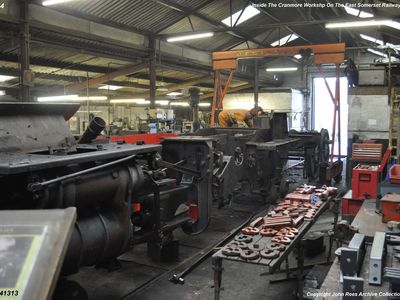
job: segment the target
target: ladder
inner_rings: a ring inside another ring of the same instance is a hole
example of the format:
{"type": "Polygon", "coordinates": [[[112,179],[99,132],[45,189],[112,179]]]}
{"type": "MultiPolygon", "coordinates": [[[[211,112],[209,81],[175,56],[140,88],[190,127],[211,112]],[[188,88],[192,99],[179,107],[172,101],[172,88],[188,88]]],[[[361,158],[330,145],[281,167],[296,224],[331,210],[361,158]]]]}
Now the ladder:
{"type": "Polygon", "coordinates": [[[389,140],[389,144],[392,150],[391,157],[392,161],[400,162],[399,161],[400,136],[400,99],[399,90],[396,88],[392,88],[391,92],[390,103],[390,117],[389,140]]]}

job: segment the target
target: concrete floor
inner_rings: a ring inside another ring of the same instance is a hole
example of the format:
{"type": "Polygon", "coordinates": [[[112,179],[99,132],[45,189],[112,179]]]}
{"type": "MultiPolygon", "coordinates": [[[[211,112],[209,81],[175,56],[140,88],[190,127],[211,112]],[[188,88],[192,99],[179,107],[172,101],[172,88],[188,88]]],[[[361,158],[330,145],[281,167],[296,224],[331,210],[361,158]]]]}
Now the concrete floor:
{"type": "MultiPolygon", "coordinates": [[[[181,242],[179,261],[170,263],[155,263],[147,257],[145,245],[140,245],[119,258],[122,264],[122,269],[110,273],[103,269],[85,268],[69,278],[80,283],[88,293],[90,300],[107,300],[120,299],[128,300],[139,299],[143,300],[196,299],[213,299],[213,273],[210,258],[206,260],[185,277],[185,285],[175,285],[168,280],[172,275],[183,270],[185,266],[189,265],[200,255],[205,248],[211,247],[227,236],[229,232],[247,220],[253,213],[265,210],[269,206],[259,200],[251,201],[247,198],[237,200],[228,207],[214,210],[211,223],[205,232],[196,236],[187,236],[181,230],[177,230],[175,235],[181,242]]],[[[222,280],[222,288],[221,299],[283,299],[293,299],[296,288],[296,280],[273,283],[269,281],[285,278],[285,273],[281,272],[270,275],[265,274],[266,269],[261,266],[227,261],[223,261],[224,270],[222,280]]],[[[333,214],[329,212],[325,212],[312,228],[311,231],[326,231],[332,228],[333,214]]],[[[286,177],[292,181],[291,187],[297,186],[303,182],[300,170],[290,170],[286,172],[286,177]]],[[[305,265],[313,265],[326,262],[326,254],[324,253],[316,257],[306,259],[305,265]]],[[[324,275],[329,269],[329,265],[321,265],[314,273],[319,275],[321,285],[324,275]]],[[[290,268],[296,268],[296,258],[293,253],[290,257],[290,268]]],[[[313,269],[308,268],[306,273],[313,269]]]]}

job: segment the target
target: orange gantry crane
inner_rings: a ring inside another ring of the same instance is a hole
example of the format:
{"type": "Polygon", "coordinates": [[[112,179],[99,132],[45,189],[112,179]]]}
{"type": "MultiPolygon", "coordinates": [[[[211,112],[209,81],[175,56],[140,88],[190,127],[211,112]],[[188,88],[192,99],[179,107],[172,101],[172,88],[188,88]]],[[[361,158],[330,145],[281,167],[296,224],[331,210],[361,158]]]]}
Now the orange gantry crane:
{"type": "MultiPolygon", "coordinates": [[[[215,127],[216,116],[215,115],[217,109],[222,111],[223,105],[223,100],[226,94],[238,64],[238,59],[272,57],[293,56],[297,54],[305,55],[311,55],[314,66],[315,64],[324,80],[327,88],[334,105],[334,112],[332,128],[332,143],[330,151],[330,161],[328,169],[329,173],[337,174],[341,165],[338,167],[333,160],[335,134],[337,128],[338,138],[339,162],[341,158],[341,152],[340,148],[341,144],[340,111],[340,64],[344,62],[345,43],[335,43],[333,44],[326,44],[308,45],[285,47],[263,48],[223,51],[213,52],[212,56],[214,75],[214,89],[210,127],[215,127]],[[324,64],[335,64],[336,68],[336,76],[335,93],[333,93],[329,86],[321,66],[324,64]],[[229,74],[224,86],[222,81],[221,74],[223,70],[228,71],[229,74]]],[[[328,173],[326,177],[331,177],[328,173]]]]}

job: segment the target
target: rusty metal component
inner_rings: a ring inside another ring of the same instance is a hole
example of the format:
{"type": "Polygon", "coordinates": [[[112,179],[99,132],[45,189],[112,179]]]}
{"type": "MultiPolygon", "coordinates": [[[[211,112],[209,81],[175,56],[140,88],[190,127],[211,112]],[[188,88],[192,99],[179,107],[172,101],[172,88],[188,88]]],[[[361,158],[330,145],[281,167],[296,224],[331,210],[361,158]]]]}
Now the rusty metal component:
{"type": "Polygon", "coordinates": [[[242,234],[235,236],[235,241],[247,243],[251,243],[253,240],[254,239],[250,236],[242,234]]]}
{"type": "Polygon", "coordinates": [[[304,184],[304,185],[295,189],[295,191],[301,194],[311,194],[315,192],[316,188],[315,186],[311,186],[304,184]]]}
{"type": "Polygon", "coordinates": [[[221,249],[223,250],[221,250],[224,255],[229,256],[239,256],[241,253],[241,249],[237,247],[227,246],[226,246],[221,249]]]}
{"type": "Polygon", "coordinates": [[[253,243],[255,244],[250,244],[248,247],[249,250],[256,251],[260,251],[265,249],[266,247],[266,245],[262,243],[253,243]]]}
{"type": "Polygon", "coordinates": [[[244,242],[240,241],[232,241],[232,242],[227,245],[227,246],[240,248],[241,249],[246,249],[248,248],[248,244],[244,242]]]}
{"type": "Polygon", "coordinates": [[[277,236],[275,237],[274,237],[270,240],[274,243],[285,244],[290,244],[291,241],[290,238],[289,238],[285,236],[277,236]]]}
{"type": "Polygon", "coordinates": [[[257,235],[259,233],[259,229],[255,227],[249,227],[251,226],[247,227],[246,227],[241,230],[243,234],[248,235],[257,235]]]}
{"type": "Polygon", "coordinates": [[[274,236],[278,231],[271,228],[262,228],[260,231],[260,235],[270,237],[274,236]]]}
{"type": "Polygon", "coordinates": [[[264,219],[263,217],[259,217],[257,218],[253,221],[250,223],[250,227],[257,227],[263,224],[264,223],[264,219]]]}
{"type": "Polygon", "coordinates": [[[271,250],[276,250],[282,252],[286,249],[286,246],[283,245],[279,243],[272,243],[268,246],[266,247],[271,250]]]}
{"type": "Polygon", "coordinates": [[[310,200],[311,194],[306,194],[294,193],[290,193],[286,195],[286,199],[298,201],[303,202],[309,202],[310,200]]]}
{"type": "Polygon", "coordinates": [[[265,249],[261,251],[260,252],[261,257],[268,259],[273,259],[279,257],[280,253],[281,252],[277,250],[265,249]]]}
{"type": "Polygon", "coordinates": [[[259,254],[258,251],[253,251],[248,249],[246,250],[241,250],[240,252],[240,256],[242,259],[249,260],[254,260],[259,258],[259,254]]]}
{"type": "Polygon", "coordinates": [[[296,218],[292,220],[292,225],[296,227],[297,227],[303,222],[304,216],[300,215],[302,216],[299,216],[296,218]]]}

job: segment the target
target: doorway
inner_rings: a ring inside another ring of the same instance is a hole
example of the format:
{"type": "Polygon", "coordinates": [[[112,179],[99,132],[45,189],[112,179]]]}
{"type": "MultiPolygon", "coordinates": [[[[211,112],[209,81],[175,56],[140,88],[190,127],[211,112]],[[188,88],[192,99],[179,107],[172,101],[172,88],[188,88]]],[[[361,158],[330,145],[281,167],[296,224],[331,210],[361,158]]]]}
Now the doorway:
{"type": "MultiPolygon", "coordinates": [[[[313,87],[314,119],[314,129],[320,131],[323,127],[329,131],[330,137],[332,140],[332,131],[333,121],[334,105],[331,98],[323,78],[321,77],[315,77],[313,80],[313,87]]],[[[348,103],[347,99],[348,95],[348,82],[346,77],[340,77],[340,101],[341,137],[341,155],[346,157],[347,153],[348,120],[348,103]]],[[[336,77],[327,77],[327,81],[332,93],[335,93],[335,89],[336,77]]],[[[334,155],[339,155],[338,146],[338,134],[336,128],[336,132],[334,148],[334,155]]]]}

